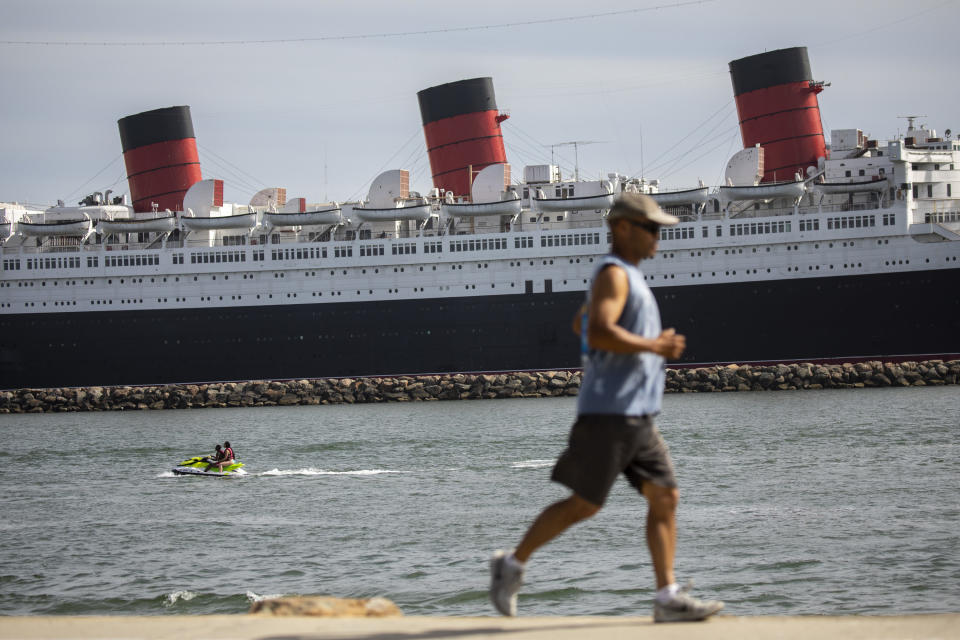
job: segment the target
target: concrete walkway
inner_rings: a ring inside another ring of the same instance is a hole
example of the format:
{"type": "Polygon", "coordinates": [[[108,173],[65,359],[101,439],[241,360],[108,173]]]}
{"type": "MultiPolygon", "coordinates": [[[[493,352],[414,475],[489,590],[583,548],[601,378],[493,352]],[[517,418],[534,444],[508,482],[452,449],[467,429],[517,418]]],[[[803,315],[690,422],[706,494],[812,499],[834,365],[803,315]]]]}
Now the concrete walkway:
{"type": "Polygon", "coordinates": [[[353,618],[268,617],[255,615],[59,617],[0,617],[0,639],[35,640],[187,640],[214,639],[245,640],[478,640],[490,639],[501,640],[655,640],[668,639],[697,640],[740,640],[746,638],[775,638],[779,640],[813,640],[960,639],[960,613],[910,616],[780,617],[748,617],[718,616],[704,623],[654,624],[650,617],[534,617],[509,619],[496,617],[429,617],[353,618]]]}

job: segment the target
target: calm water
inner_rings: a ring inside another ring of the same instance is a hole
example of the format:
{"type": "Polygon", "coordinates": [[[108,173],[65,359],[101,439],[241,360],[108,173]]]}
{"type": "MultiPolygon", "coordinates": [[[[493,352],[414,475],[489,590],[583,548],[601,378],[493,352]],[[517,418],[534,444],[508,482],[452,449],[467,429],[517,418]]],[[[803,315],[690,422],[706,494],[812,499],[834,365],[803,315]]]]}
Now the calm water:
{"type": "MultiPolygon", "coordinates": [[[[537,512],[566,491],[548,481],[551,464],[562,448],[576,406],[572,399],[529,399],[376,405],[0,416],[0,614],[197,614],[245,612],[252,599],[279,594],[385,595],[411,615],[488,615],[486,559],[494,548],[513,546],[537,512]],[[182,458],[206,452],[224,438],[231,440],[250,473],[234,478],[175,477],[168,471],[182,458]]],[[[960,597],[960,387],[667,396],[659,424],[672,449],[682,487],[677,572],[681,582],[693,577],[698,595],[722,598],[732,614],[890,614],[956,610],[960,597]]],[[[652,572],[643,536],[644,502],[622,481],[598,517],[572,529],[534,556],[520,600],[521,615],[650,614],[652,572]]]]}

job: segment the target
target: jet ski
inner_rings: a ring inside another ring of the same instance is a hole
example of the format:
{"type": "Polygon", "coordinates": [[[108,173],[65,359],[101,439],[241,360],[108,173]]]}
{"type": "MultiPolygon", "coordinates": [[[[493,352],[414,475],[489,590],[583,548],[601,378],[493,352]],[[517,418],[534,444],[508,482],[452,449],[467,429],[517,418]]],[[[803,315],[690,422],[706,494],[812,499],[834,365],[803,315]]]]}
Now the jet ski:
{"type": "Polygon", "coordinates": [[[178,475],[193,475],[223,477],[245,473],[240,470],[244,463],[234,460],[233,464],[225,465],[221,473],[216,463],[212,462],[209,456],[195,456],[180,463],[171,471],[178,475]]]}

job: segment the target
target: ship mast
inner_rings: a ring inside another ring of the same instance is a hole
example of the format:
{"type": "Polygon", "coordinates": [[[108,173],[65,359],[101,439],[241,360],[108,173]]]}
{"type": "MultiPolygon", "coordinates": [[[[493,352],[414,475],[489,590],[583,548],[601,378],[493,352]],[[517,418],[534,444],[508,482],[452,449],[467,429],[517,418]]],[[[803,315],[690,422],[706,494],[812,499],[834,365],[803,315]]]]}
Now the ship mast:
{"type": "Polygon", "coordinates": [[[597,144],[602,144],[608,141],[595,141],[587,140],[585,141],[569,141],[548,145],[551,149],[551,164],[553,164],[554,154],[554,148],[562,146],[573,146],[575,155],[575,164],[574,181],[579,181],[578,149],[578,146],[582,145],[597,144]]]}

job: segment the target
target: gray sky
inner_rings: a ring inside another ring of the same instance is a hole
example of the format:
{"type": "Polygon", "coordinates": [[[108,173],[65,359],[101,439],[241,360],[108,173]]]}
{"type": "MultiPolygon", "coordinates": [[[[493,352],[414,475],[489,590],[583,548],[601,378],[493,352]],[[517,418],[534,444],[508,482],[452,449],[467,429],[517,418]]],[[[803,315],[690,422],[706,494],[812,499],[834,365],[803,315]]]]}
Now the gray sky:
{"type": "MultiPolygon", "coordinates": [[[[226,199],[244,203],[260,188],[278,186],[311,202],[360,198],[381,169],[409,168],[412,188],[425,192],[431,185],[416,92],[434,85],[479,76],[492,76],[499,106],[512,116],[503,126],[507,155],[518,177],[524,165],[551,162],[551,143],[594,141],[577,147],[581,177],[614,171],[660,179],[667,189],[719,183],[727,158],[742,147],[727,64],[732,60],[772,49],[807,46],[814,78],[833,83],[819,97],[824,130],[855,127],[882,141],[906,129],[905,115],[918,115],[941,135],[947,127],[960,134],[956,33],[960,10],[957,0],[781,2],[777,0],[640,1],[595,0],[591,3],[550,0],[463,2],[438,1],[178,0],[0,0],[0,41],[163,43],[311,39],[304,42],[141,46],[0,44],[0,200],[47,204],[62,198],[71,204],[93,190],[128,192],[116,120],[149,109],[185,104],[191,107],[204,178],[224,178],[226,199]]],[[[554,148],[555,160],[570,174],[575,163],[572,146],[554,148]]]]}

